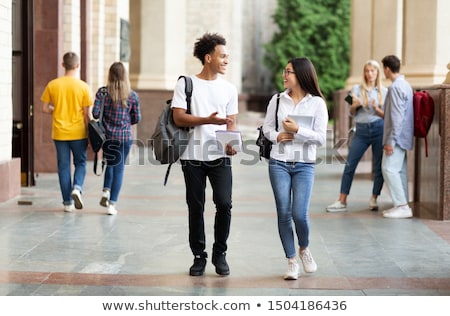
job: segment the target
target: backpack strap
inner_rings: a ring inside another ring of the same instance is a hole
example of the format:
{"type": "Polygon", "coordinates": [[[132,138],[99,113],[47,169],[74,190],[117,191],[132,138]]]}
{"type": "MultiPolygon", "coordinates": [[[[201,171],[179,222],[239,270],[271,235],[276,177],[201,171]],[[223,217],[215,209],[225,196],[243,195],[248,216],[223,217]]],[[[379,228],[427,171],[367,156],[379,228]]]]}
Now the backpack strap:
{"type": "Polygon", "coordinates": [[[179,76],[178,80],[182,78],[184,78],[185,82],[185,89],[187,108],[186,113],[191,114],[191,107],[190,109],[191,103],[191,99],[192,95],[193,87],[192,79],[188,76],[182,76],[184,75],[180,76],[179,76]]]}
{"type": "Polygon", "coordinates": [[[105,100],[107,95],[108,94],[107,89],[104,85],[103,87],[99,88],[99,91],[102,98],[101,108],[100,109],[99,122],[102,122],[104,107],[105,100]]]}
{"type": "MultiPolygon", "coordinates": [[[[188,76],[184,76],[182,75],[180,76],[179,76],[178,80],[182,78],[185,80],[185,89],[187,108],[186,113],[191,114],[191,99],[192,95],[193,87],[192,79],[188,76]]],[[[167,168],[164,180],[164,186],[166,186],[170,172],[173,163],[170,163],[167,168]]]]}
{"type": "Polygon", "coordinates": [[[170,173],[171,167],[173,163],[171,163],[167,166],[169,167],[167,168],[164,180],[164,186],[166,186],[168,179],[170,173]]]}
{"type": "Polygon", "coordinates": [[[98,156],[98,152],[95,152],[94,162],[93,164],[93,168],[94,174],[98,176],[102,175],[105,167],[106,163],[105,159],[102,159],[102,166],[101,173],[98,174],[97,172],[98,156]]]}

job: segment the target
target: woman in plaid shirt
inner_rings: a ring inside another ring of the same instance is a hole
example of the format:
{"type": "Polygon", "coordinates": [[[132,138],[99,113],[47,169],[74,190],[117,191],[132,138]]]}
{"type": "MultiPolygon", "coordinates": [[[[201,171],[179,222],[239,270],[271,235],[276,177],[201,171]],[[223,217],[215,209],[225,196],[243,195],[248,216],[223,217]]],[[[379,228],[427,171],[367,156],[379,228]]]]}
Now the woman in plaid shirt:
{"type": "MultiPolygon", "coordinates": [[[[114,62],[109,69],[107,88],[108,93],[105,98],[102,125],[104,126],[107,140],[103,146],[103,154],[107,164],[105,171],[102,197],[99,204],[107,208],[107,214],[112,215],[117,214],[116,206],[123,180],[124,165],[130,150],[133,140],[131,125],[136,124],[141,120],[140,103],[137,93],[130,88],[130,84],[127,72],[124,66],[121,62],[114,62]]],[[[101,91],[97,91],[92,113],[94,118],[98,118],[100,114],[102,99],[101,91]]]]}

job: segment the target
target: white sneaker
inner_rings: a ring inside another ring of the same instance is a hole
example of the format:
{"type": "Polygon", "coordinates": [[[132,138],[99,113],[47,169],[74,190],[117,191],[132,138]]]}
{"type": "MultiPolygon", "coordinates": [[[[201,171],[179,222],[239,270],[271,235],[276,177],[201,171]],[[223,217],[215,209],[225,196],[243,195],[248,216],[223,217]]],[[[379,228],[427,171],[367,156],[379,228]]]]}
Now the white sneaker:
{"type": "Polygon", "coordinates": [[[82,209],[83,207],[83,202],[81,198],[81,194],[80,190],[76,189],[74,189],[71,194],[73,201],[74,199],[75,208],[78,209],[82,209]]]}
{"type": "Polygon", "coordinates": [[[338,200],[333,203],[329,205],[326,207],[326,211],[331,212],[338,212],[347,211],[346,206],[346,204],[342,203],[342,202],[338,200]]]}
{"type": "Polygon", "coordinates": [[[114,204],[109,203],[109,204],[107,208],[107,214],[110,215],[115,215],[117,214],[117,210],[114,204]]]}
{"type": "Polygon", "coordinates": [[[72,212],[74,209],[74,205],[72,204],[68,204],[70,205],[64,205],[64,212],[72,212]]]}
{"type": "Polygon", "coordinates": [[[304,249],[306,250],[300,251],[299,250],[299,255],[303,265],[304,271],[307,273],[312,273],[316,271],[317,271],[317,265],[312,256],[309,250],[309,248],[304,249]]]}
{"type": "Polygon", "coordinates": [[[100,205],[104,207],[108,207],[109,203],[110,193],[110,191],[106,191],[108,190],[104,191],[103,190],[102,196],[100,201],[100,205]]]}
{"type": "Polygon", "coordinates": [[[397,208],[395,207],[388,209],[382,211],[383,216],[386,214],[391,212],[395,210],[397,208]]]}
{"type": "Polygon", "coordinates": [[[297,280],[299,275],[299,264],[298,264],[296,259],[295,258],[291,258],[289,259],[288,260],[288,268],[284,276],[284,280],[297,280]]]}
{"type": "Polygon", "coordinates": [[[383,216],[386,218],[409,218],[413,217],[412,211],[410,207],[407,205],[403,205],[401,206],[395,207],[387,210],[383,212],[383,216]]]}
{"type": "Polygon", "coordinates": [[[369,209],[373,211],[377,211],[379,208],[377,202],[377,200],[375,198],[371,197],[369,201],[369,209]]]}

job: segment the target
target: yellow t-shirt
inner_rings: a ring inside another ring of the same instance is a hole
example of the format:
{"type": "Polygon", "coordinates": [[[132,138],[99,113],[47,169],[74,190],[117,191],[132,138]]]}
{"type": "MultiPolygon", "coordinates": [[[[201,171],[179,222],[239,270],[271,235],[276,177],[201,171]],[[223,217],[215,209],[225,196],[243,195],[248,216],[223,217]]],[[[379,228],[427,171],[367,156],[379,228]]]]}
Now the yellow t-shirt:
{"type": "Polygon", "coordinates": [[[52,125],[52,139],[57,140],[77,140],[87,138],[86,125],[84,120],[83,107],[88,107],[93,104],[93,98],[89,87],[87,83],[77,78],[68,76],[64,76],[53,80],[48,83],[41,97],[41,100],[54,106],[52,125]]]}

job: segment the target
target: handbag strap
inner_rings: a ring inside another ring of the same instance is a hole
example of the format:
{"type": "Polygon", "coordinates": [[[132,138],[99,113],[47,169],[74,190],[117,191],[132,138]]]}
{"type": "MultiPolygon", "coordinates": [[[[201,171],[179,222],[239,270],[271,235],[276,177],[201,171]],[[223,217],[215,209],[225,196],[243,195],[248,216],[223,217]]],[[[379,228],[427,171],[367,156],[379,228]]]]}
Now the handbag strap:
{"type": "Polygon", "coordinates": [[[280,93],[278,93],[277,96],[276,106],[275,115],[275,130],[278,131],[278,113],[280,98],[280,93]]]}
{"type": "Polygon", "coordinates": [[[108,93],[106,87],[101,87],[100,89],[99,87],[100,96],[102,97],[102,101],[100,111],[99,120],[100,124],[102,122],[104,107],[105,100],[108,93]]]}

